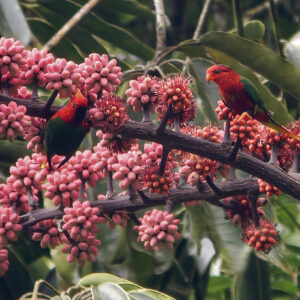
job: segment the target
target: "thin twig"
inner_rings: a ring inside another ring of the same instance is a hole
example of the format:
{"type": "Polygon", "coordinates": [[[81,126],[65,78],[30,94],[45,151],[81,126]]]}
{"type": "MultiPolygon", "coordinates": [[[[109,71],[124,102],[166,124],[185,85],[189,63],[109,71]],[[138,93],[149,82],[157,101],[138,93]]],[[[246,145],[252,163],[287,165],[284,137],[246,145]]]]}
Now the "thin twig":
{"type": "Polygon", "coordinates": [[[43,49],[49,51],[53,49],[73,28],[91,11],[101,0],[89,0],[85,5],[81,7],[77,13],[70,19],[68,21],[48,42],[44,45],[43,49]]]}
{"type": "Polygon", "coordinates": [[[274,0],[269,0],[269,7],[270,15],[272,23],[274,37],[278,53],[282,58],[286,58],[285,57],[282,45],[280,43],[280,33],[278,23],[278,15],[275,4],[274,0]]]}
{"type": "Polygon", "coordinates": [[[205,25],[208,18],[209,14],[211,10],[212,5],[214,1],[215,0],[206,0],[204,4],[200,15],[198,21],[195,31],[193,35],[193,39],[198,39],[203,32],[204,28],[205,25]]]}
{"type": "Polygon", "coordinates": [[[154,0],[154,3],[156,15],[156,48],[157,52],[159,52],[165,48],[166,44],[166,29],[165,16],[164,5],[163,0],[154,0]]]}
{"type": "Polygon", "coordinates": [[[242,14],[240,6],[240,0],[232,0],[232,2],[234,18],[235,25],[237,29],[238,35],[242,37],[244,36],[244,32],[243,23],[242,14]]]}

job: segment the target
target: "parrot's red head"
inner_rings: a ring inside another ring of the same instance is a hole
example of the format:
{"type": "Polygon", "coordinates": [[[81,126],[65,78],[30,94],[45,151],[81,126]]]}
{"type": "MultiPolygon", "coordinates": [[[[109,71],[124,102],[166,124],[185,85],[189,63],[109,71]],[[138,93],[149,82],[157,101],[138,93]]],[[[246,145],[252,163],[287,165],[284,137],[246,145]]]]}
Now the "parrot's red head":
{"type": "Polygon", "coordinates": [[[84,97],[79,89],[77,89],[74,95],[67,105],[60,109],[51,119],[54,118],[58,116],[66,122],[71,123],[78,124],[82,123],[86,113],[88,104],[87,99],[88,98],[84,97]]]}
{"type": "Polygon", "coordinates": [[[211,81],[211,80],[218,84],[222,84],[225,80],[228,81],[229,79],[236,80],[236,79],[239,80],[240,76],[233,70],[229,67],[224,65],[218,64],[219,65],[214,65],[207,69],[206,74],[206,78],[207,82],[211,81]]]}

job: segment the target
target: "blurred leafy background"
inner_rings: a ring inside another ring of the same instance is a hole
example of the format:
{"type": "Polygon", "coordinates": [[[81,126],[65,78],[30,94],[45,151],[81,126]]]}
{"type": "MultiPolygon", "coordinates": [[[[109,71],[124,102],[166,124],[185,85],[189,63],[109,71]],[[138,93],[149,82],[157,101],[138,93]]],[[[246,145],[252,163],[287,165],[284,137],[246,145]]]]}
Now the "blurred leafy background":
{"type": "MultiPolygon", "coordinates": [[[[167,293],[177,299],[208,299],[267,300],[300,299],[300,280],[298,270],[300,266],[300,216],[298,202],[285,195],[271,198],[266,214],[278,223],[281,239],[279,247],[267,255],[257,255],[240,240],[240,230],[225,220],[223,211],[204,203],[190,209],[176,208],[175,214],[182,219],[182,237],[174,252],[150,253],[138,244],[130,222],[126,228],[117,228],[112,231],[101,228],[98,234],[102,242],[98,259],[95,264],[87,264],[82,268],[66,262],[65,257],[59,250],[42,250],[37,243],[33,242],[23,233],[18,242],[9,246],[11,266],[5,277],[0,278],[0,300],[16,299],[24,293],[32,290],[35,281],[42,278],[60,289],[65,289],[78,281],[80,277],[93,272],[107,272],[130,280],[138,284],[167,293]]],[[[300,5],[300,0],[254,1],[246,0],[240,2],[244,28],[244,37],[240,37],[235,27],[233,4],[239,1],[165,0],[165,22],[167,26],[167,51],[163,51],[155,62],[166,73],[182,71],[192,77],[198,103],[197,124],[202,125],[209,121],[218,122],[214,109],[219,96],[217,87],[205,83],[205,69],[215,61],[231,66],[255,82],[267,104],[280,122],[287,123],[300,117],[300,5]],[[192,41],[198,20],[205,3],[209,5],[204,24],[197,36],[199,42],[192,41]],[[274,4],[276,13],[270,9],[270,4],[274,4]]],[[[156,16],[152,0],[101,0],[97,6],[51,50],[55,55],[80,63],[89,53],[96,52],[117,58],[124,73],[124,80],[118,91],[123,96],[129,80],[143,73],[141,66],[154,59],[156,38],[155,23],[156,16]]],[[[29,48],[42,46],[88,1],[82,0],[0,0],[0,35],[19,39],[29,48]]],[[[7,176],[8,167],[20,157],[28,153],[25,142],[19,141],[12,143],[0,140],[0,177],[7,176]]],[[[90,193],[91,199],[100,192],[105,193],[105,182],[90,193]]],[[[131,113],[132,118],[141,118],[131,113]]]]}

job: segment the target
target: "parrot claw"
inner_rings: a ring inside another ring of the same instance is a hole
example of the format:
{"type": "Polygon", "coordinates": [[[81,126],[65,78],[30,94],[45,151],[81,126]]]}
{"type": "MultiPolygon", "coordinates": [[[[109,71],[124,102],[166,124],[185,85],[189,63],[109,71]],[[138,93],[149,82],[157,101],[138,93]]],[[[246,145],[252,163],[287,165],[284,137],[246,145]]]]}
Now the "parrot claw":
{"type": "Polygon", "coordinates": [[[252,116],[247,112],[243,112],[238,121],[239,123],[241,120],[248,119],[252,119],[252,116]]]}

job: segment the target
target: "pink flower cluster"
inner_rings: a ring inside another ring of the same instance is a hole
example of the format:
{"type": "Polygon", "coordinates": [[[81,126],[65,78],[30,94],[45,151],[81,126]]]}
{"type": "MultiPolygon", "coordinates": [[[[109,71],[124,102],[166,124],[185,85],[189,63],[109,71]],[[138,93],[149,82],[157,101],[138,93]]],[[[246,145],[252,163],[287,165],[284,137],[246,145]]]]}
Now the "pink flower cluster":
{"type": "Polygon", "coordinates": [[[17,241],[18,239],[16,232],[22,230],[22,225],[18,224],[20,220],[20,216],[16,213],[14,212],[12,207],[0,207],[0,248],[6,247],[8,240],[13,241],[17,241]]]}
{"type": "Polygon", "coordinates": [[[168,106],[172,105],[172,111],[173,115],[169,119],[169,123],[172,123],[174,118],[174,114],[179,116],[179,120],[182,126],[186,122],[194,119],[196,114],[196,103],[193,97],[190,87],[189,88],[190,79],[185,77],[181,75],[174,75],[176,76],[166,78],[163,82],[161,82],[159,90],[158,89],[159,104],[156,108],[157,113],[159,113],[158,119],[162,119],[164,115],[167,110],[168,106]]]}
{"type": "Polygon", "coordinates": [[[130,151],[127,153],[118,154],[116,158],[116,162],[112,164],[111,169],[115,172],[112,179],[119,181],[119,185],[120,189],[127,189],[131,184],[134,189],[139,188],[139,183],[137,179],[141,170],[142,162],[142,152],[137,149],[130,151]]]}
{"type": "Polygon", "coordinates": [[[55,171],[47,175],[47,181],[44,185],[45,192],[45,196],[51,199],[56,206],[60,205],[71,206],[73,202],[78,199],[81,182],[81,179],[77,175],[75,171],[70,172],[67,168],[63,168],[58,171],[55,171]]]}
{"type": "Polygon", "coordinates": [[[20,41],[16,41],[12,38],[8,38],[2,37],[0,40],[0,83],[7,83],[11,86],[19,86],[23,84],[22,80],[20,79],[20,75],[21,71],[26,71],[28,67],[26,58],[28,54],[28,51],[24,49],[24,47],[20,41]]]}
{"type": "Polygon", "coordinates": [[[212,142],[214,142],[220,144],[222,141],[223,134],[220,130],[219,126],[215,125],[209,124],[202,128],[198,127],[195,128],[197,128],[195,133],[197,138],[203,138],[212,142]]]}
{"type": "Polygon", "coordinates": [[[93,123],[94,127],[99,128],[104,132],[114,133],[128,118],[126,107],[123,99],[120,97],[111,93],[105,93],[100,99],[95,101],[95,106],[89,110],[90,118],[93,123]]]}
{"type": "Polygon", "coordinates": [[[0,138],[6,138],[10,141],[12,141],[18,137],[25,137],[25,132],[29,125],[30,117],[25,115],[26,111],[26,107],[22,105],[17,105],[15,102],[11,101],[8,105],[0,104],[0,138]]]}
{"type": "Polygon", "coordinates": [[[59,98],[66,98],[72,96],[75,92],[76,88],[80,88],[84,82],[84,78],[82,76],[82,68],[80,67],[72,61],[68,61],[63,58],[56,58],[55,62],[47,65],[47,72],[45,73],[46,85],[46,89],[51,90],[59,90],[59,98]]]}
{"type": "Polygon", "coordinates": [[[48,54],[47,50],[38,50],[37,48],[33,48],[30,52],[29,50],[26,59],[26,61],[28,65],[28,69],[24,71],[21,72],[20,77],[24,82],[26,84],[31,84],[35,78],[37,79],[39,86],[44,87],[46,83],[46,78],[45,74],[47,73],[47,66],[53,63],[54,59],[54,56],[50,53],[48,54]]]}
{"type": "Polygon", "coordinates": [[[43,220],[39,222],[32,227],[33,234],[32,236],[32,240],[36,241],[40,241],[40,244],[41,248],[45,248],[48,246],[52,247],[50,248],[54,248],[57,246],[61,244],[61,237],[62,233],[59,232],[57,225],[54,219],[46,219],[48,220],[43,220]]]}
{"type": "MultiPolygon", "coordinates": [[[[161,159],[163,151],[163,145],[153,142],[151,143],[145,143],[144,146],[144,152],[142,155],[142,160],[144,165],[159,164],[160,164],[161,159]]],[[[169,169],[171,170],[177,167],[178,163],[173,159],[172,154],[173,153],[170,153],[166,162],[166,164],[165,169],[169,169]]]]}
{"type": "Polygon", "coordinates": [[[4,276],[4,275],[8,269],[9,264],[8,257],[8,250],[6,249],[0,249],[0,276],[4,276]]]}
{"type": "Polygon", "coordinates": [[[205,177],[209,175],[215,178],[217,170],[220,164],[218,162],[196,155],[188,153],[187,152],[184,156],[183,160],[181,162],[182,166],[181,169],[181,173],[194,185],[196,182],[193,181],[192,178],[188,178],[191,176],[195,177],[195,181],[196,180],[200,179],[201,181],[205,181],[205,177]]]}
{"type": "Polygon", "coordinates": [[[63,253],[69,253],[66,261],[71,262],[77,258],[80,266],[82,266],[85,262],[87,260],[94,262],[96,257],[98,253],[98,246],[102,243],[97,238],[96,240],[95,235],[98,230],[97,224],[106,222],[103,218],[98,216],[99,212],[99,208],[95,207],[91,207],[90,202],[86,201],[82,203],[78,201],[75,201],[72,207],[66,207],[64,210],[63,223],[64,221],[63,229],[67,232],[69,236],[68,240],[67,245],[62,248],[63,253]]]}
{"type": "Polygon", "coordinates": [[[122,75],[121,68],[117,64],[116,58],[109,60],[107,54],[100,55],[96,53],[91,53],[88,58],[85,58],[84,63],[80,64],[80,66],[82,69],[82,75],[84,79],[83,91],[86,91],[89,98],[93,102],[98,99],[101,95],[103,91],[108,92],[113,92],[116,90],[116,86],[121,84],[120,79],[122,75]]]}
{"type": "Polygon", "coordinates": [[[0,184],[0,202],[3,206],[8,207],[13,207],[17,213],[20,213],[21,211],[28,212],[32,209],[29,204],[29,197],[33,197],[30,200],[38,201],[37,192],[42,189],[42,183],[46,178],[48,171],[45,169],[41,169],[41,164],[45,161],[45,157],[37,154],[33,154],[32,157],[27,156],[23,158],[19,158],[15,166],[11,166],[10,171],[10,175],[7,179],[7,183],[0,184]]]}
{"type": "Polygon", "coordinates": [[[20,98],[26,100],[31,99],[32,95],[32,93],[24,86],[23,86],[19,88],[17,94],[17,98],[20,98]]]}
{"type": "Polygon", "coordinates": [[[32,150],[36,153],[42,152],[44,148],[43,140],[44,142],[43,136],[45,132],[46,124],[47,120],[42,118],[36,117],[31,117],[29,127],[25,135],[24,139],[28,141],[27,148],[30,150],[32,150]]]}
{"type": "Polygon", "coordinates": [[[217,110],[215,110],[218,115],[218,119],[221,120],[227,120],[225,119],[232,120],[235,116],[231,109],[227,106],[226,106],[222,100],[220,100],[218,101],[218,105],[216,109],[217,110]]]}
{"type": "Polygon", "coordinates": [[[99,129],[96,133],[97,137],[102,140],[100,140],[99,145],[102,147],[106,147],[111,151],[115,153],[121,153],[126,152],[130,150],[132,146],[136,145],[138,141],[139,140],[134,138],[128,139],[126,139],[116,134],[112,133],[104,133],[100,130],[99,129]]]}
{"type": "MultiPolygon", "coordinates": [[[[18,215],[21,211],[26,212],[30,212],[31,208],[29,204],[29,200],[27,191],[23,190],[19,191],[14,190],[12,186],[4,183],[0,185],[0,202],[3,206],[4,207],[13,207],[18,215]]],[[[32,192],[32,197],[33,197],[36,202],[38,199],[36,195],[37,194],[37,190],[33,189],[32,192]]]]}
{"type": "Polygon", "coordinates": [[[75,170],[77,173],[79,178],[86,180],[90,186],[95,187],[97,182],[98,181],[104,178],[104,175],[102,171],[102,165],[100,160],[98,156],[90,151],[91,150],[86,150],[82,152],[81,151],[77,151],[75,155],[71,157],[69,161],[68,170],[73,171],[71,170],[75,170]]]}
{"type": "Polygon", "coordinates": [[[180,234],[178,231],[178,225],[181,221],[179,219],[175,219],[173,214],[166,211],[162,211],[155,208],[151,211],[147,211],[143,217],[139,219],[141,225],[134,226],[134,230],[138,233],[138,242],[143,242],[146,249],[149,250],[153,249],[157,251],[161,251],[165,247],[168,249],[172,249],[176,240],[180,238],[180,234]]]}
{"type": "Polygon", "coordinates": [[[133,106],[133,111],[137,112],[142,110],[144,106],[149,105],[151,112],[154,112],[155,106],[158,102],[157,92],[160,86],[158,78],[153,76],[148,75],[146,76],[140,76],[135,80],[130,80],[129,82],[130,88],[125,91],[126,95],[129,96],[127,100],[128,104],[133,106]]]}
{"type": "Polygon", "coordinates": [[[42,155],[34,153],[31,157],[27,156],[18,159],[15,166],[10,167],[10,175],[7,179],[7,183],[11,185],[13,189],[19,192],[25,189],[32,187],[37,190],[41,191],[43,188],[43,182],[46,178],[49,171],[45,168],[42,169],[41,166],[46,159],[46,157],[42,155]]]}

